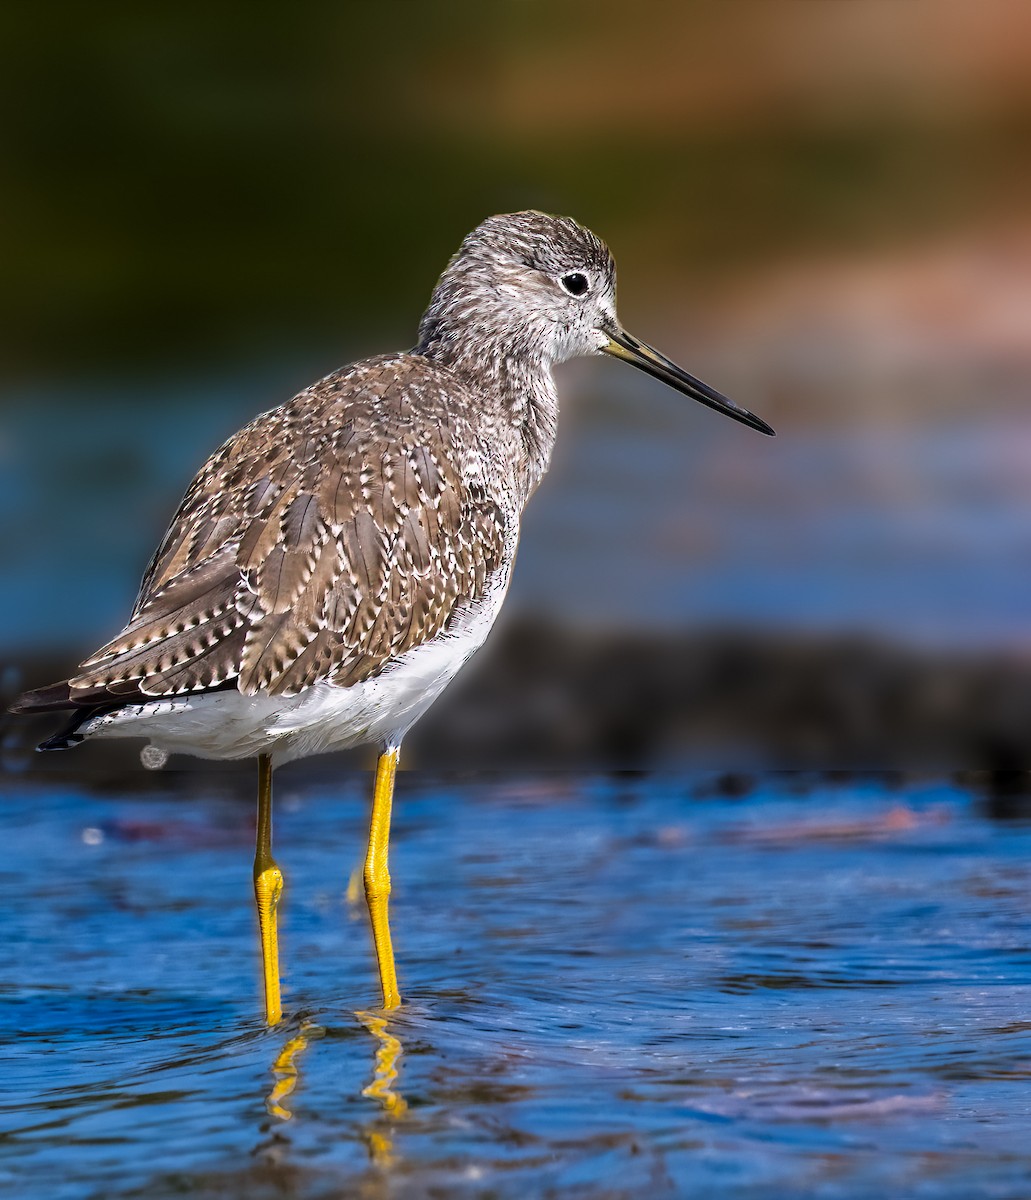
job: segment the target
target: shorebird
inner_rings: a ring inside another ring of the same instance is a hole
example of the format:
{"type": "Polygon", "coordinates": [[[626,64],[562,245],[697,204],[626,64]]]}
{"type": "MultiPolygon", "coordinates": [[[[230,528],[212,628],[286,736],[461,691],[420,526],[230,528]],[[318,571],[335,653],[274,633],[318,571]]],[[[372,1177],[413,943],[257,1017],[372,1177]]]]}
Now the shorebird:
{"type": "Polygon", "coordinates": [[[128,625],[65,681],[20,696],[13,711],[70,710],[70,722],[39,749],[65,749],[88,738],[145,737],[144,762],[156,766],[172,751],[213,759],[258,758],[258,804],[254,886],[262,951],[266,1022],[282,1018],[276,921],[284,877],[271,854],[272,768],[299,757],[368,744],[379,749],[364,880],[385,1010],[400,1003],[388,918],[388,844],[395,775],[403,737],[485,639],[505,598],[515,558],[522,511],[549,466],[559,416],[553,366],[576,356],[611,354],[703,404],[768,435],[772,428],[623,330],[615,311],[615,262],[603,241],[571,219],[531,211],[489,217],[465,238],[433,290],[414,351],[371,357],[336,371],[255,420],[219,447],[193,480],[144,576],[128,625]]]}

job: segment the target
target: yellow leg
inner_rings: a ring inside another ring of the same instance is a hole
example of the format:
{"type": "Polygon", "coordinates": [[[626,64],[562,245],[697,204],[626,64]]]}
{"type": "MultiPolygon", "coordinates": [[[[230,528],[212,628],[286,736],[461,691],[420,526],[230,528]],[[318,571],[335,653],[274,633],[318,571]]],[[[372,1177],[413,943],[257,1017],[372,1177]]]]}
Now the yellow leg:
{"type": "Polygon", "coordinates": [[[394,783],[399,754],[398,747],[390,747],[378,758],[368,850],[364,870],[365,893],[371,921],[383,996],[383,1009],[397,1008],[400,1004],[388,917],[388,905],[391,886],[388,868],[388,848],[394,783]]]}
{"type": "Polygon", "coordinates": [[[278,1024],[282,1016],[280,988],[277,922],[277,909],[283,886],[282,872],[271,856],[272,763],[270,755],[260,755],[256,851],[253,873],[255,896],[258,913],[263,965],[266,1022],[270,1025],[278,1024]]]}

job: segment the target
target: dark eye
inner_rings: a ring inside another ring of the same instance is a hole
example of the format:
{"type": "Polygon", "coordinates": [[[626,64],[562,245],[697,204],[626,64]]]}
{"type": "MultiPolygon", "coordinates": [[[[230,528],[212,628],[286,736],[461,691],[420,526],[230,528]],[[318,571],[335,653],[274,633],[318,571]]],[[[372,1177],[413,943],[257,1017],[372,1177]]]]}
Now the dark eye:
{"type": "Polygon", "coordinates": [[[580,296],[587,292],[589,286],[589,282],[586,276],[580,272],[575,272],[562,276],[560,281],[565,290],[570,294],[574,296],[580,296]]]}

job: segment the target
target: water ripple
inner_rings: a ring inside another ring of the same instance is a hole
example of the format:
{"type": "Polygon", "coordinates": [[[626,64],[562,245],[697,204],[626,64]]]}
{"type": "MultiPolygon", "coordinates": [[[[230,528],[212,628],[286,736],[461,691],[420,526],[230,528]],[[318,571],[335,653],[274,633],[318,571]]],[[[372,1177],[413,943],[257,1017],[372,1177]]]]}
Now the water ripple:
{"type": "Polygon", "coordinates": [[[1031,882],[1031,826],[986,820],[968,794],[943,782],[880,795],[875,787],[767,779],[746,799],[697,799],[695,781],[574,779],[436,785],[405,777],[395,825],[393,921],[405,1006],[380,1017],[364,919],[343,898],[347,877],[361,850],[365,805],[357,789],[293,799],[277,826],[277,853],[288,875],[282,925],[287,1021],[270,1031],[257,1019],[257,965],[249,898],[249,811],[224,798],[104,798],[57,792],[15,794],[4,809],[5,834],[22,848],[0,876],[11,964],[3,984],[5,1087],[0,1098],[0,1180],[22,1197],[194,1196],[469,1195],[803,1195],[845,1197],[918,1191],[922,1196],[1021,1195],[1031,1168],[1025,1130],[1031,1086],[1031,972],[1025,904],[1031,882]]]}

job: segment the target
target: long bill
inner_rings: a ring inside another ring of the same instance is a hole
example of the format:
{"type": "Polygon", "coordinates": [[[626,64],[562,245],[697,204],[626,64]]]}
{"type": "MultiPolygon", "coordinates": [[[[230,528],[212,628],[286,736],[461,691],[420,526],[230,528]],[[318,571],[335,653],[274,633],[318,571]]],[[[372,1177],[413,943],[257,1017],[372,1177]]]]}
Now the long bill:
{"type": "Polygon", "coordinates": [[[610,340],[602,349],[606,353],[627,362],[685,395],[764,434],[774,436],[775,432],[770,425],[688,373],[650,346],[638,340],[621,328],[605,330],[610,340]]]}

